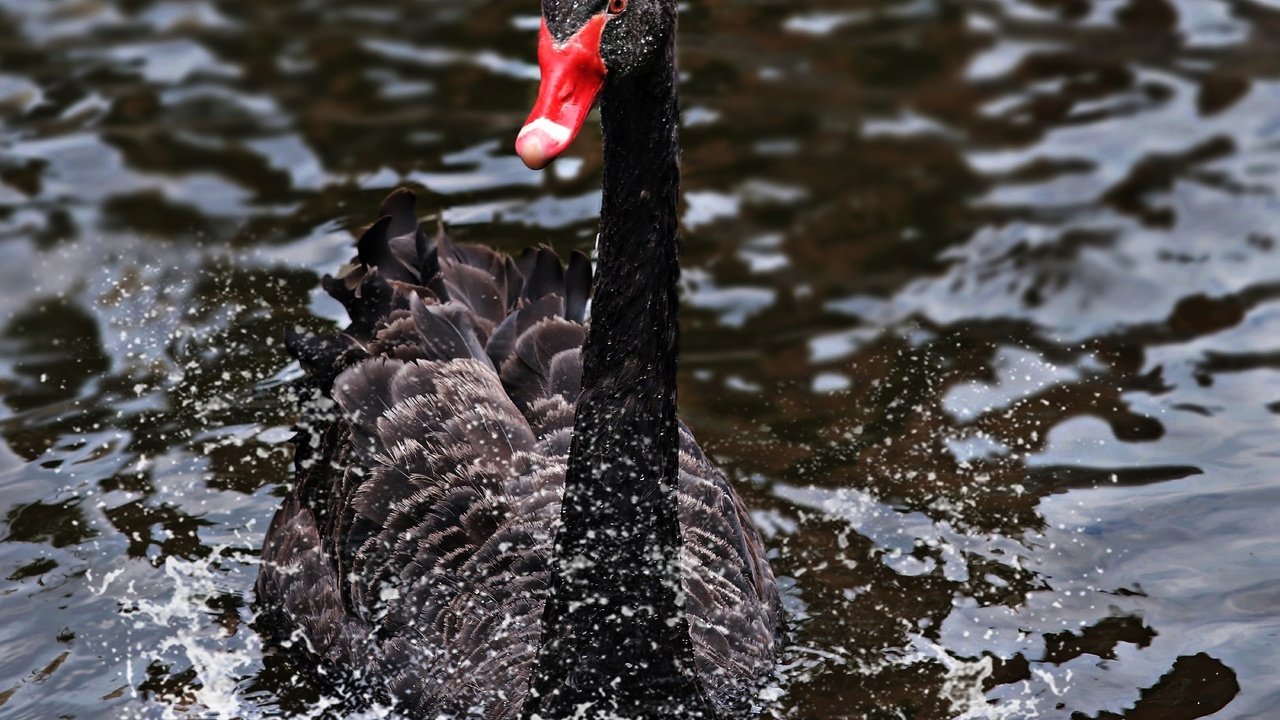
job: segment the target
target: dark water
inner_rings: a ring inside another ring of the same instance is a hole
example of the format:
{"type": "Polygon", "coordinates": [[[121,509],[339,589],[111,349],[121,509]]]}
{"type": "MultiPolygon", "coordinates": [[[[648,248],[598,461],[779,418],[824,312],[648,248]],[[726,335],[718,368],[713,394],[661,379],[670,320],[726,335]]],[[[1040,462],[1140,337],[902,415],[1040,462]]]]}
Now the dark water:
{"type": "MultiPolygon", "coordinates": [[[[1280,195],[1280,3],[1275,0],[698,0],[683,13],[687,283],[681,404],[686,419],[738,483],[777,552],[776,570],[794,580],[795,631],[775,714],[799,718],[1026,718],[1170,720],[1280,718],[1280,195]]],[[[384,192],[403,183],[423,189],[421,207],[441,211],[457,237],[513,250],[538,242],[588,249],[593,242],[601,156],[594,127],[550,175],[528,173],[508,150],[535,92],[535,2],[285,0],[0,0],[0,679],[0,718],[301,717],[325,700],[261,649],[250,608],[257,545],[288,477],[290,407],[273,388],[297,374],[279,344],[285,327],[323,328],[340,314],[315,288],[318,274],[336,269],[384,192]]]]}

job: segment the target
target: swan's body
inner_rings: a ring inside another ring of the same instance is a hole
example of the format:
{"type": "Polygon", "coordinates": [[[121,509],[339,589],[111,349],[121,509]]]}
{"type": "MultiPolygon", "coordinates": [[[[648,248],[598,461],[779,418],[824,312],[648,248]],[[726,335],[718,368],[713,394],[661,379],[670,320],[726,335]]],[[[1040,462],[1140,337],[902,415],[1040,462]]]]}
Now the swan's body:
{"type": "MultiPolygon", "coordinates": [[[[574,256],[566,279],[559,260],[547,249],[528,254],[518,264],[485,248],[452,245],[442,237],[426,243],[426,257],[405,268],[386,246],[386,223],[366,234],[351,282],[361,277],[359,299],[343,279],[325,283],[356,317],[348,342],[338,336],[291,342],[296,355],[314,372],[314,388],[338,403],[334,413],[315,403],[298,438],[298,483],[269,529],[257,595],[277,601],[269,621],[285,638],[297,632],[330,672],[367,674],[368,688],[385,688],[402,709],[432,718],[438,713],[514,719],[523,703],[535,660],[550,575],[551,539],[559,513],[574,417],[573,400],[581,375],[582,312],[590,277],[585,258],[574,256]],[[429,290],[417,271],[438,262],[440,275],[429,290]],[[410,309],[408,294],[428,294],[427,304],[410,309]],[[327,393],[325,369],[343,367],[327,393]],[[360,317],[386,317],[373,333],[360,317]],[[385,249],[378,271],[366,272],[366,264],[385,249]]],[[[759,538],[735,492],[682,425],[680,435],[679,518],[685,540],[681,563],[697,669],[718,707],[741,711],[750,701],[751,682],[771,669],[779,612],[777,592],[759,538]]],[[[417,226],[404,193],[386,203],[394,231],[417,226]]]]}
{"type": "MultiPolygon", "coordinates": [[[[649,71],[622,69],[605,87],[606,167],[599,268],[589,330],[584,317],[593,277],[585,256],[572,255],[567,270],[550,250],[527,251],[518,261],[482,247],[455,245],[441,234],[432,239],[418,226],[410,193],[395,193],[383,204],[383,218],[361,237],[356,263],[341,279],[326,278],[325,288],[346,306],[353,323],[342,335],[290,340],[290,350],[308,370],[311,395],[297,441],[297,483],[267,532],[257,590],[266,628],[322,662],[327,678],[393,703],[413,717],[542,717],[706,718],[748,714],[760,680],[768,676],[781,640],[779,595],[758,534],[732,487],[675,417],[678,150],[673,56],[669,37],[665,54],[645,58],[649,71]],[[627,149],[641,140],[658,146],[649,153],[627,149]]],[[[614,17],[615,0],[608,15],[590,15],[598,31],[613,19],[619,34],[675,20],[672,0],[632,0],[632,16],[614,17]]],[[[554,123],[532,119],[520,153],[543,164],[557,153],[537,133],[554,123]]],[[[546,7],[549,25],[571,23],[583,12],[546,7]]],[[[544,49],[556,41],[544,26],[544,49]]]]}

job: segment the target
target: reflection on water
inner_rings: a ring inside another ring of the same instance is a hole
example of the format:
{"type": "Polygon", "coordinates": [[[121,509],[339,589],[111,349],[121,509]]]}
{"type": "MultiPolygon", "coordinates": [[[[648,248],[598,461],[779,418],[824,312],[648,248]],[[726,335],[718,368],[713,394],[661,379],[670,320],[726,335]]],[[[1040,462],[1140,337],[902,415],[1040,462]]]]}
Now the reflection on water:
{"type": "MultiPolygon", "coordinates": [[[[687,264],[682,403],[686,418],[741,486],[789,579],[796,629],[775,714],[801,718],[1269,718],[1280,704],[1280,549],[1274,540],[1280,386],[1280,277],[1275,234],[1280,202],[1280,6],[1271,0],[823,0],[750,3],[688,3],[683,18],[687,264]]],[[[589,250],[594,238],[601,157],[595,130],[548,175],[526,172],[508,148],[534,91],[535,2],[384,1],[347,3],[150,0],[0,0],[0,501],[0,716],[20,718],[292,717],[324,708],[323,696],[260,646],[249,605],[257,544],[288,478],[290,405],[276,389],[296,374],[278,343],[286,327],[323,328],[340,310],[315,292],[316,277],[348,258],[351,235],[391,186],[415,185],[462,238],[513,250],[541,242],[589,250]]]]}

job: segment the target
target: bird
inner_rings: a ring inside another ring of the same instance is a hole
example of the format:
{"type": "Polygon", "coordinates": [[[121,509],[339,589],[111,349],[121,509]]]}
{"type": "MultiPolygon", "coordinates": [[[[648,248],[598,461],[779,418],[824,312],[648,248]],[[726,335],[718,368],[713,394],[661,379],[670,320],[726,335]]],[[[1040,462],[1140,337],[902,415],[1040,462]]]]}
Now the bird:
{"type": "Polygon", "coordinates": [[[266,636],[356,702],[388,704],[404,717],[550,720],[564,718],[742,718],[761,710],[761,689],[772,679],[787,630],[778,585],[751,515],[726,476],[701,449],[677,413],[680,159],[676,0],[543,0],[537,52],[541,78],[537,100],[516,141],[516,152],[531,169],[543,169],[571,145],[593,108],[599,107],[604,149],[600,227],[595,263],[578,251],[562,259],[546,246],[513,257],[480,245],[453,242],[443,228],[419,223],[413,192],[397,189],[382,203],[378,220],[359,236],[353,261],[320,284],[346,308],[351,321],[344,330],[315,336],[288,332],[285,345],[302,368],[292,484],[265,533],[255,591],[258,623],[266,636]]]}

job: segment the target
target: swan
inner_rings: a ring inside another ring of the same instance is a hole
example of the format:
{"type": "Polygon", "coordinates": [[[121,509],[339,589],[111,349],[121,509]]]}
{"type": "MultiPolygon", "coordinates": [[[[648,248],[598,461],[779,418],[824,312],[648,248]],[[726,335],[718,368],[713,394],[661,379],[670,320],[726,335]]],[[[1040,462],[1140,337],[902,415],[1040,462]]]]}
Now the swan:
{"type": "Polygon", "coordinates": [[[379,219],[359,238],[353,263],[321,284],[349,312],[350,324],[342,333],[286,337],[287,348],[305,370],[303,412],[294,441],[296,479],[266,532],[256,588],[259,627],[338,687],[410,717],[559,718],[724,718],[751,715],[761,681],[771,676],[784,631],[779,593],[758,532],[737,493],[676,416],[679,252],[679,105],[675,62],[676,0],[544,0],[538,50],[542,78],[536,103],[515,144],[528,167],[543,169],[571,144],[593,107],[599,106],[604,140],[603,188],[597,269],[579,252],[563,261],[545,246],[511,257],[478,245],[460,244],[418,223],[413,194],[401,189],[384,200],[379,219]]]}

